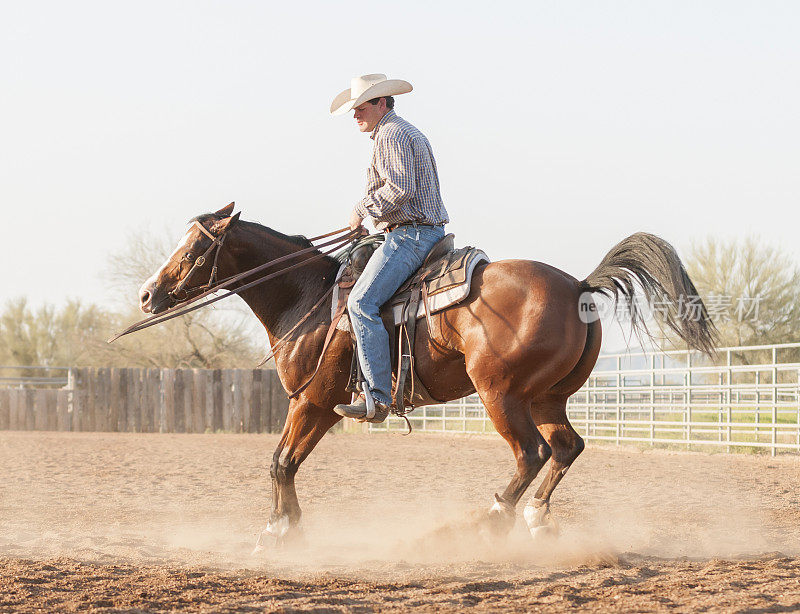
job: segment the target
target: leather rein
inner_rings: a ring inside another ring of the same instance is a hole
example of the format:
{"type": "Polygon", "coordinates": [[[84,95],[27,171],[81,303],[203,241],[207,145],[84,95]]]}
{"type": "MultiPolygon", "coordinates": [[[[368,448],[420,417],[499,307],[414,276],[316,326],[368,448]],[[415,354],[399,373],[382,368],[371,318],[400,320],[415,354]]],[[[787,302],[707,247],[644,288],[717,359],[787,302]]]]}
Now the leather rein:
{"type": "MultiPolygon", "coordinates": [[[[354,231],[346,227],[311,238],[311,242],[337,235],[334,239],[277,258],[258,266],[215,283],[217,275],[217,262],[227,231],[216,237],[199,223],[195,221],[203,233],[212,239],[212,243],[201,256],[196,259],[188,273],[169,294],[177,303],[162,313],[150,316],[132,325],[109,339],[110,343],[124,336],[186,314],[248,289],[329,255],[347,245],[360,235],[361,231],[354,231]],[[203,267],[214,250],[215,252],[209,282],[204,286],[186,291],[185,286],[196,271],[203,267]],[[230,289],[231,285],[273,266],[311,253],[309,257],[249,282],[237,288],[230,289]],[[219,290],[227,290],[224,294],[198,302],[219,290]],[[189,292],[200,291],[196,296],[189,297],[189,292]],[[324,247],[331,247],[324,251],[318,251],[324,247]]],[[[261,364],[270,358],[296,329],[321,305],[325,298],[331,294],[336,284],[334,283],[326,293],[290,331],[274,345],[271,353],[261,364]]]]}

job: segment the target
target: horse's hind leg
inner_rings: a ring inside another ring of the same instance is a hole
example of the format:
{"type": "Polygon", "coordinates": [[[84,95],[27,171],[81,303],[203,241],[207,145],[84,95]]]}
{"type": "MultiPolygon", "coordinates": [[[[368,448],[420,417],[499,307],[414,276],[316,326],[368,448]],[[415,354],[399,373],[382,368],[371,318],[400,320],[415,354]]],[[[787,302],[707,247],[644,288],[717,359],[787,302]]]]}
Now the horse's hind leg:
{"type": "Polygon", "coordinates": [[[498,534],[504,534],[512,528],[515,515],[515,508],[524,493],[550,456],[550,448],[537,429],[531,417],[529,401],[495,393],[485,392],[481,396],[485,407],[497,431],[501,434],[511,447],[517,463],[517,469],[511,481],[501,495],[495,494],[495,502],[490,511],[491,529],[498,534]]]}
{"type": "Polygon", "coordinates": [[[525,507],[523,514],[531,534],[535,537],[553,530],[554,524],[550,515],[550,499],[553,492],[573,462],[584,449],[584,442],[568,421],[566,413],[567,397],[560,396],[541,399],[534,402],[531,407],[531,415],[539,430],[552,450],[552,462],[548,473],[536,492],[525,507]]]}

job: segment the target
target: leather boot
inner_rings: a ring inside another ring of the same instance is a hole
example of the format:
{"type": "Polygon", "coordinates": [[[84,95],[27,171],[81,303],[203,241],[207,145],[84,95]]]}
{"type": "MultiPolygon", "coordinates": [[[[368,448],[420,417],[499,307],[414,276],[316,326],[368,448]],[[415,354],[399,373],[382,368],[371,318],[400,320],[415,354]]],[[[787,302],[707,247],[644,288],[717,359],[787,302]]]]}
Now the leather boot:
{"type": "Polygon", "coordinates": [[[335,406],[334,411],[339,415],[345,417],[353,418],[361,422],[379,423],[384,421],[388,416],[390,407],[377,401],[374,402],[375,411],[373,416],[369,417],[367,405],[364,395],[359,395],[357,399],[351,404],[340,404],[335,406]]]}

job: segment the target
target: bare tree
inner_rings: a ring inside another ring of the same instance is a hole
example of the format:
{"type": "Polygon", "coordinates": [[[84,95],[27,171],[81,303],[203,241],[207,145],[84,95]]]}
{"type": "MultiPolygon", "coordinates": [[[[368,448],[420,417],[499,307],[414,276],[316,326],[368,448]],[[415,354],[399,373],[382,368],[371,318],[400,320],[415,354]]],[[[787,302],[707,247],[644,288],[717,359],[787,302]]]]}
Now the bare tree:
{"type": "Polygon", "coordinates": [[[79,300],[69,300],[60,310],[51,305],[44,305],[36,309],[32,308],[23,297],[7,301],[0,314],[0,364],[56,366],[93,364],[104,345],[102,337],[115,320],[115,315],[95,305],[83,305],[79,300]]]}
{"type": "MultiPolygon", "coordinates": [[[[110,346],[109,350],[124,356],[127,362],[147,366],[196,367],[206,368],[253,367],[266,350],[259,348],[258,340],[264,341],[264,337],[253,325],[255,320],[239,297],[231,297],[221,307],[201,309],[181,317],[122,338],[110,346]]],[[[156,234],[141,230],[130,234],[123,248],[110,256],[104,276],[117,291],[121,308],[120,329],[123,321],[129,323],[141,318],[143,314],[138,310],[138,290],[142,283],[160,267],[172,251],[175,237],[170,238],[166,233],[156,234]]]]}
{"type": "Polygon", "coordinates": [[[712,237],[693,245],[686,263],[688,272],[705,302],[711,316],[719,330],[722,345],[735,346],[784,343],[800,341],[800,269],[790,256],[778,248],[766,245],[757,238],[752,236],[741,240],[721,241],[712,237]]]}
{"type": "Polygon", "coordinates": [[[122,338],[112,344],[105,342],[111,335],[144,316],[138,308],[138,287],[163,261],[171,250],[166,239],[157,239],[144,231],[130,236],[124,247],[110,258],[105,276],[119,293],[117,309],[70,301],[59,308],[48,304],[35,309],[23,298],[11,300],[0,308],[0,365],[159,367],[188,368],[250,368],[255,366],[266,350],[258,347],[263,338],[252,324],[253,316],[234,303],[239,298],[232,298],[230,306],[223,309],[204,309],[122,338]]]}

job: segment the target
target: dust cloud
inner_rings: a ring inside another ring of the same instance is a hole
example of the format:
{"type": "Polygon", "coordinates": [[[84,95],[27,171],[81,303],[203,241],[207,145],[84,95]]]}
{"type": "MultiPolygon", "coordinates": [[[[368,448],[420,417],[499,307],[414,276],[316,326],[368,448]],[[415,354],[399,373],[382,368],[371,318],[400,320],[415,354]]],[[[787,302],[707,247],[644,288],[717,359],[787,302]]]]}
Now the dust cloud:
{"type": "Polygon", "coordinates": [[[113,608],[128,611],[459,611],[466,607],[478,612],[591,610],[596,611],[800,611],[800,490],[800,459],[590,447],[580,457],[555,493],[552,510],[560,525],[559,537],[533,542],[521,518],[503,542],[487,538],[485,519],[494,492],[502,491],[515,469],[511,454],[500,438],[335,434],[325,438],[299,471],[296,485],[304,513],[305,544],[250,556],[254,544],[270,513],[268,466],[277,435],[162,435],[1,432],[0,441],[0,609],[19,612],[72,611],[113,608]]]}
{"type": "Polygon", "coordinates": [[[157,435],[54,433],[0,433],[0,555],[41,559],[60,557],[103,563],[202,565],[225,569],[275,570],[285,574],[371,572],[467,565],[471,562],[545,568],[618,564],[631,556],[669,558],[743,557],[778,551],[792,556],[800,552],[800,462],[796,457],[776,458],[590,447],[578,460],[555,493],[552,511],[560,526],[559,538],[533,542],[520,515],[506,540],[491,538],[484,519],[494,492],[501,492],[515,468],[510,453],[500,438],[329,434],[299,471],[296,484],[303,509],[304,543],[251,556],[252,547],[268,516],[270,504],[267,464],[278,437],[267,435],[157,435]]]}

